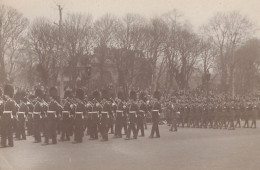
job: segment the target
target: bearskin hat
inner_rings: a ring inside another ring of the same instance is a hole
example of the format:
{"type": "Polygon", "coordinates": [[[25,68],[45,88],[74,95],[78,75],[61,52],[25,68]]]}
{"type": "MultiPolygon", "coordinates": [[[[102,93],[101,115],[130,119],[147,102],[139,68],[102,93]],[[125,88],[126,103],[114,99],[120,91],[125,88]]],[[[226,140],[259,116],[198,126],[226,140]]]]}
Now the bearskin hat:
{"type": "Polygon", "coordinates": [[[37,97],[42,98],[43,97],[43,93],[41,89],[36,89],[35,91],[35,95],[36,99],[37,97]]]}
{"type": "Polygon", "coordinates": [[[117,93],[117,97],[121,100],[124,100],[124,96],[122,91],[120,91],[117,93]]]}
{"type": "Polygon", "coordinates": [[[160,100],[161,94],[159,91],[155,91],[153,97],[159,100],[160,100]]]}
{"type": "Polygon", "coordinates": [[[51,87],[49,90],[49,95],[54,98],[58,96],[58,91],[56,87],[51,87]]]}
{"type": "Polygon", "coordinates": [[[95,90],[92,94],[92,99],[94,99],[100,102],[100,98],[101,99],[99,91],[95,90]]]}
{"type": "Polygon", "coordinates": [[[13,98],[14,94],[14,87],[11,85],[7,84],[6,86],[5,84],[4,91],[4,95],[6,95],[10,97],[11,98],[13,98]]]}
{"type": "Polygon", "coordinates": [[[135,100],[137,99],[137,96],[136,92],[132,90],[130,93],[130,97],[129,95],[130,99],[135,100]]]}
{"type": "Polygon", "coordinates": [[[76,90],[76,96],[75,97],[81,100],[84,100],[85,94],[83,89],[80,88],[76,90]]]}
{"type": "Polygon", "coordinates": [[[64,94],[64,99],[68,98],[72,98],[73,97],[72,92],[71,90],[66,90],[64,94]]]}
{"type": "Polygon", "coordinates": [[[107,99],[108,101],[109,97],[109,92],[107,90],[103,89],[102,92],[102,99],[107,99]]]}
{"type": "Polygon", "coordinates": [[[147,98],[146,99],[146,95],[144,91],[141,91],[139,94],[139,99],[145,102],[146,102],[147,98]]]}

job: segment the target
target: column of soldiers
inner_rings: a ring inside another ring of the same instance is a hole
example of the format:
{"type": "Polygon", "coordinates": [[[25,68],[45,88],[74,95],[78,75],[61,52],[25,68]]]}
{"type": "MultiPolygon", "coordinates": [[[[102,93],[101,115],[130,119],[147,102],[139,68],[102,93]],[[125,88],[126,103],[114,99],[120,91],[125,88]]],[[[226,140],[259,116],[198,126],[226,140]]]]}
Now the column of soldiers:
{"type": "Polygon", "coordinates": [[[213,98],[209,100],[201,99],[195,99],[191,98],[183,100],[177,100],[175,97],[173,100],[166,102],[168,122],[171,126],[170,131],[177,131],[177,127],[203,128],[224,129],[235,130],[235,128],[242,128],[240,127],[249,128],[256,128],[256,120],[259,113],[259,99],[241,100],[223,99],[213,98]],[[242,125],[242,119],[245,122],[242,125]]]}
{"type": "Polygon", "coordinates": [[[136,140],[140,130],[140,137],[145,136],[146,123],[147,115],[151,114],[152,126],[150,138],[154,138],[154,132],[158,138],[160,137],[159,128],[159,122],[161,110],[160,94],[157,90],[154,94],[154,99],[148,102],[145,93],[142,91],[138,97],[135,91],[130,92],[129,100],[126,100],[122,92],[118,92],[117,97],[112,98],[108,91],[104,89],[101,93],[95,90],[90,97],[86,98],[83,89],[77,89],[74,97],[71,90],[66,91],[62,100],[59,98],[57,89],[54,87],[50,88],[48,96],[41,90],[37,89],[33,97],[28,97],[26,93],[22,92],[14,98],[14,88],[10,85],[6,85],[4,89],[4,94],[0,93],[0,121],[1,147],[14,146],[13,138],[20,140],[26,140],[26,136],[32,136],[34,139],[34,143],[42,143],[47,146],[50,142],[57,145],[57,139],[60,135],[59,141],[70,141],[74,136],[74,143],[82,143],[85,134],[90,136],[89,140],[97,140],[100,135],[103,141],[108,141],[108,133],[114,134],[114,138],[122,138],[122,132],[123,130],[127,140],[131,139],[131,134],[136,140]]]}

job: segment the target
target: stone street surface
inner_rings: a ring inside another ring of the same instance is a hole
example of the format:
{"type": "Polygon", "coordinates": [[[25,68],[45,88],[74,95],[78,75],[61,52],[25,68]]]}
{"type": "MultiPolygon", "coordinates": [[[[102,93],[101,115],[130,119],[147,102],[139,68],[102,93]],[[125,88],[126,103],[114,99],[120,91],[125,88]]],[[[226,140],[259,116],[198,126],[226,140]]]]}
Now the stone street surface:
{"type": "Polygon", "coordinates": [[[112,139],[112,135],[109,136],[109,141],[105,142],[94,140],[88,140],[87,136],[84,137],[84,142],[80,144],[72,144],[72,142],[60,142],[56,145],[43,146],[42,144],[35,144],[32,137],[28,137],[26,141],[15,141],[15,147],[11,148],[0,148],[0,170],[7,170],[11,169],[22,170],[74,170],[78,169],[97,170],[103,169],[108,170],[157,170],[161,169],[166,170],[178,170],[180,169],[195,170],[256,170],[260,169],[260,129],[247,129],[241,128],[234,131],[230,130],[203,129],[185,128],[180,128],[177,133],[168,131],[169,127],[165,125],[160,125],[161,138],[148,139],[151,127],[150,125],[145,132],[146,137],[140,137],[136,140],[112,139]]]}

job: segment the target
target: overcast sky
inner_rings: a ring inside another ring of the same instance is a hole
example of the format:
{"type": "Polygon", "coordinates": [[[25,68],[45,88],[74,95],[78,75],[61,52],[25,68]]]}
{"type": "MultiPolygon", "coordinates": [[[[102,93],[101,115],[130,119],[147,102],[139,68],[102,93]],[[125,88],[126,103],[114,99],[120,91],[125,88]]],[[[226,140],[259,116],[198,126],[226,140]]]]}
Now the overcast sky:
{"type": "MultiPolygon", "coordinates": [[[[194,26],[195,30],[201,25],[207,22],[209,18],[213,16],[216,12],[220,12],[235,11],[233,10],[240,11],[243,15],[247,15],[252,22],[259,28],[260,24],[260,0],[0,0],[0,4],[1,3],[11,6],[17,9],[24,14],[24,16],[31,20],[35,18],[35,17],[44,16],[54,20],[58,21],[58,12],[56,4],[61,4],[63,7],[63,13],[76,12],[90,14],[95,18],[102,16],[103,14],[110,13],[114,14],[118,16],[122,16],[127,13],[137,13],[142,15],[146,17],[150,17],[163,14],[170,11],[175,8],[183,13],[184,17],[194,26]]],[[[260,32],[259,30],[256,36],[260,38],[260,32]]]]}

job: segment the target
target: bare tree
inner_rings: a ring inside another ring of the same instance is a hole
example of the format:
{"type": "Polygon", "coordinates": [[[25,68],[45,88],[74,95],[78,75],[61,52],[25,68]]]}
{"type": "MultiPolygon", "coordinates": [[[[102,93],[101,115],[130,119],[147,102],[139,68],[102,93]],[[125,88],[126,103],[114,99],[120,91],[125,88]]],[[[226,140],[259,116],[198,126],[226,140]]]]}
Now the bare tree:
{"type": "Polygon", "coordinates": [[[241,95],[244,95],[257,89],[258,85],[260,82],[260,40],[258,39],[250,39],[235,52],[237,66],[235,70],[234,76],[235,80],[236,92],[237,93],[241,95]]]}
{"type": "Polygon", "coordinates": [[[156,17],[151,19],[146,31],[146,35],[144,41],[144,49],[143,51],[146,58],[150,66],[152,73],[152,83],[151,81],[152,87],[152,91],[160,87],[157,87],[160,75],[159,74],[161,69],[157,70],[158,63],[162,63],[163,51],[165,45],[165,41],[167,38],[168,27],[163,19],[159,17],[156,17]]]}
{"type": "Polygon", "coordinates": [[[60,43],[59,42],[59,31],[57,27],[51,23],[48,19],[44,18],[37,18],[33,23],[29,31],[28,36],[30,43],[31,47],[30,47],[33,52],[37,57],[37,63],[38,61],[37,70],[42,83],[46,86],[48,87],[52,85],[52,86],[57,84],[57,80],[60,67],[59,68],[60,61],[58,57],[58,52],[60,43]]]}
{"type": "MultiPolygon", "coordinates": [[[[86,16],[78,14],[69,14],[64,21],[62,34],[64,38],[63,42],[64,44],[64,54],[62,60],[64,60],[66,64],[65,67],[69,70],[71,82],[74,82],[71,84],[75,85],[76,79],[79,75],[78,66],[82,68],[83,68],[84,71],[87,65],[83,65],[83,59],[84,61],[89,60],[90,55],[93,50],[93,25],[92,18],[90,15],[86,16]]],[[[88,63],[84,62],[84,64],[91,64],[89,63],[88,63]]]]}
{"type": "Polygon", "coordinates": [[[116,35],[117,40],[118,44],[116,47],[118,49],[114,56],[114,62],[116,65],[118,76],[118,85],[120,86],[127,92],[129,89],[133,84],[135,79],[138,74],[137,65],[139,64],[137,58],[141,56],[143,56],[142,53],[142,49],[143,41],[145,34],[145,28],[146,24],[147,24],[145,19],[139,15],[133,14],[127,14],[122,20],[122,21],[119,28],[120,28],[116,35]]]}
{"type": "Polygon", "coordinates": [[[111,81],[111,73],[106,69],[109,67],[111,58],[111,53],[109,48],[117,47],[118,43],[117,45],[116,35],[120,28],[120,20],[112,15],[106,14],[106,15],[102,17],[94,23],[95,46],[94,53],[95,64],[97,67],[99,72],[99,76],[97,84],[98,87],[102,87],[103,85],[108,83],[108,81],[111,81]],[[104,77],[105,73],[108,78],[105,81],[104,77]]]}
{"type": "Polygon", "coordinates": [[[242,16],[239,12],[232,12],[230,13],[217,13],[214,17],[210,19],[209,23],[204,27],[205,32],[207,36],[211,37],[217,50],[218,48],[218,63],[220,71],[221,79],[221,90],[226,91],[229,89],[234,90],[233,86],[234,82],[234,72],[236,63],[235,59],[234,52],[241,44],[247,40],[254,31],[252,23],[248,20],[246,16],[242,16]]]}
{"type": "Polygon", "coordinates": [[[7,6],[1,5],[0,8],[0,82],[5,84],[6,80],[6,79],[10,79],[12,74],[16,68],[16,62],[14,61],[18,60],[19,56],[19,52],[22,46],[21,40],[23,37],[28,24],[28,20],[26,18],[25,19],[21,13],[17,12],[17,10],[7,6]]]}

